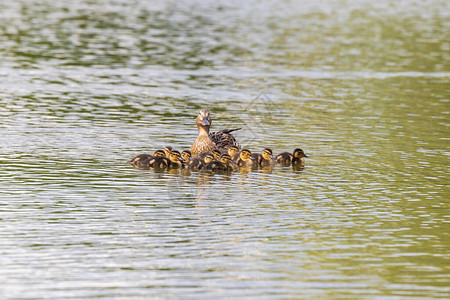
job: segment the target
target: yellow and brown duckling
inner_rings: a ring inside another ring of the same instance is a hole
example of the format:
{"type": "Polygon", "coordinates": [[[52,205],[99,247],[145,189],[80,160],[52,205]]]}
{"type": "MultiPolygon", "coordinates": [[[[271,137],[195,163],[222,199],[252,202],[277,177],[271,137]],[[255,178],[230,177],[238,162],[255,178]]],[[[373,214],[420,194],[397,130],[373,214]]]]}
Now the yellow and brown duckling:
{"type": "Polygon", "coordinates": [[[216,149],[220,151],[226,151],[228,147],[234,145],[239,147],[239,145],[235,139],[233,135],[229,134],[233,131],[238,130],[241,128],[230,129],[226,129],[216,132],[209,132],[212,121],[209,110],[207,109],[201,109],[196,119],[196,123],[198,128],[198,136],[192,145],[190,149],[192,157],[196,157],[202,153],[208,153],[216,149]]]}
{"type": "Polygon", "coordinates": [[[231,161],[231,156],[227,154],[223,154],[218,161],[213,161],[208,164],[204,167],[204,170],[214,172],[219,172],[221,171],[226,172],[230,172],[234,170],[234,168],[231,161]]]}
{"type": "Polygon", "coordinates": [[[251,151],[247,149],[243,149],[240,153],[239,157],[236,162],[236,165],[239,167],[252,167],[254,164],[253,158],[251,156],[251,151]]]}
{"type": "Polygon", "coordinates": [[[214,160],[219,161],[221,156],[221,152],[220,151],[216,149],[217,150],[214,150],[210,153],[214,156],[214,160]]]}
{"type": "Polygon", "coordinates": [[[292,154],[287,152],[285,152],[281,153],[276,156],[275,161],[280,164],[304,164],[305,162],[305,157],[309,157],[303,152],[303,150],[299,148],[296,148],[293,152],[292,154]]]}
{"type": "Polygon", "coordinates": [[[127,162],[131,165],[136,168],[141,168],[145,167],[148,163],[149,160],[155,156],[161,156],[165,157],[165,152],[162,150],[156,150],[153,155],[145,153],[138,155],[134,157],[129,161],[127,162]]]}
{"type": "Polygon", "coordinates": [[[154,162],[150,161],[149,163],[149,167],[158,168],[174,168],[174,169],[183,167],[181,155],[179,151],[173,150],[168,154],[168,158],[166,157],[155,157],[154,162]]]}
{"type": "Polygon", "coordinates": [[[189,164],[188,167],[191,170],[198,171],[203,169],[203,167],[210,163],[214,160],[214,156],[211,154],[209,153],[202,158],[199,157],[191,159],[189,164]]]}
{"type": "Polygon", "coordinates": [[[170,168],[174,168],[174,169],[183,167],[181,160],[182,160],[181,155],[179,151],[174,150],[170,153],[168,158],[164,156],[153,156],[148,160],[144,162],[142,162],[141,167],[142,168],[153,168],[157,169],[170,168]]]}
{"type": "Polygon", "coordinates": [[[181,157],[184,161],[184,164],[187,165],[189,164],[191,157],[192,156],[190,151],[189,150],[185,150],[181,152],[181,157]]]}
{"type": "Polygon", "coordinates": [[[173,149],[171,146],[166,146],[164,149],[165,156],[168,158],[169,158],[169,156],[173,149]]]}
{"type": "Polygon", "coordinates": [[[265,167],[270,166],[274,164],[274,158],[272,150],[269,148],[264,148],[261,154],[252,154],[255,164],[260,165],[258,166],[265,167]]]}
{"type": "Polygon", "coordinates": [[[232,160],[236,161],[239,157],[239,148],[237,146],[233,145],[229,147],[227,152],[230,156],[232,160]]]}

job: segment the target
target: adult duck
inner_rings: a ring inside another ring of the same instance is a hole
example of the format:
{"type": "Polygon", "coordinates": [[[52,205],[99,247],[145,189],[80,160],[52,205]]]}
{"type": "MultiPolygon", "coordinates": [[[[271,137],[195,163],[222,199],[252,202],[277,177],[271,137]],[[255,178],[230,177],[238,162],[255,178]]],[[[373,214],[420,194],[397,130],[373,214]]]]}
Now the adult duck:
{"type": "Polygon", "coordinates": [[[209,110],[207,109],[201,109],[196,119],[196,123],[198,128],[198,136],[192,145],[190,149],[193,158],[199,155],[199,154],[212,152],[214,150],[218,150],[221,152],[227,152],[228,147],[233,145],[238,147],[240,147],[234,136],[230,133],[242,128],[226,129],[215,132],[209,132],[212,121],[209,110]]]}

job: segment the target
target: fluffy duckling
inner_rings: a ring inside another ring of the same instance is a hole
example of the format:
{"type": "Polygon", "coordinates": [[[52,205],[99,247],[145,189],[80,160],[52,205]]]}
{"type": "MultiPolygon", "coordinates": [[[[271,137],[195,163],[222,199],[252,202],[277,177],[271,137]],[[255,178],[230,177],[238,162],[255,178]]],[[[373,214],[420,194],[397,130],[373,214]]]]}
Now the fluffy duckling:
{"type": "Polygon", "coordinates": [[[186,165],[189,164],[191,157],[192,156],[190,151],[188,150],[183,150],[181,154],[181,158],[183,158],[184,162],[186,165]]]}
{"type": "Polygon", "coordinates": [[[210,153],[214,156],[214,160],[219,161],[221,156],[221,152],[218,150],[214,150],[210,153]]]}
{"type": "Polygon", "coordinates": [[[261,154],[252,154],[253,159],[256,164],[262,167],[270,166],[270,165],[274,164],[274,158],[272,150],[269,148],[264,148],[261,154]]]}
{"type": "Polygon", "coordinates": [[[162,150],[156,150],[153,155],[152,155],[145,153],[138,155],[132,158],[128,163],[134,167],[139,168],[145,167],[147,163],[152,157],[157,156],[161,156],[165,157],[165,152],[162,150]]]}
{"type": "Polygon", "coordinates": [[[220,151],[224,151],[230,146],[234,145],[239,147],[239,145],[235,139],[233,135],[229,134],[233,131],[238,130],[241,128],[230,129],[226,129],[216,132],[209,132],[212,121],[209,110],[207,109],[201,109],[196,119],[196,123],[198,128],[198,136],[192,145],[190,149],[193,158],[202,153],[207,153],[217,149],[220,151]]]}
{"type": "Polygon", "coordinates": [[[168,158],[164,156],[154,156],[149,160],[146,163],[145,167],[148,168],[155,168],[159,169],[166,168],[182,168],[181,155],[179,151],[174,150],[170,153],[168,158]]]}
{"type": "Polygon", "coordinates": [[[171,146],[166,146],[164,149],[165,156],[168,158],[169,158],[169,156],[173,149],[171,146]]]}
{"type": "Polygon", "coordinates": [[[226,172],[230,172],[234,170],[231,160],[231,156],[227,154],[223,154],[222,156],[221,154],[219,161],[213,161],[208,164],[204,167],[204,170],[208,171],[217,172],[222,171],[226,172]]]}
{"type": "Polygon", "coordinates": [[[182,168],[183,166],[184,159],[181,157],[181,153],[179,151],[173,150],[169,155],[169,160],[170,162],[169,167],[172,168],[182,168]]]}
{"type": "Polygon", "coordinates": [[[205,158],[196,157],[198,158],[191,159],[189,164],[188,167],[190,170],[199,171],[197,170],[202,170],[203,167],[210,163],[214,160],[214,156],[213,155],[208,153],[208,154],[203,157],[205,158]]]}
{"type": "Polygon", "coordinates": [[[228,151],[228,156],[229,154],[231,158],[236,161],[239,157],[239,148],[237,146],[233,145],[229,147],[227,153],[228,151]]]}
{"type": "Polygon", "coordinates": [[[275,161],[280,164],[304,164],[305,160],[304,158],[309,156],[304,153],[302,149],[298,148],[296,148],[293,152],[292,154],[287,152],[285,152],[281,153],[276,156],[275,161]]]}
{"type": "Polygon", "coordinates": [[[251,156],[251,151],[247,149],[243,149],[240,153],[238,160],[236,161],[236,165],[239,167],[250,167],[254,165],[253,159],[251,156]]]}

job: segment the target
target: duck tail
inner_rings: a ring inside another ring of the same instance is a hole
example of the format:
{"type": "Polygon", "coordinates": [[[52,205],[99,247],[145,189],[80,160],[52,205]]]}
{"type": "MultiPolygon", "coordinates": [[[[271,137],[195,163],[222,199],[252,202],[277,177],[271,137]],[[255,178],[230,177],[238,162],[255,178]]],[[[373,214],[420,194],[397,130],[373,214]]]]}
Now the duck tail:
{"type": "Polygon", "coordinates": [[[234,128],[232,129],[226,129],[222,130],[223,133],[228,134],[234,131],[236,131],[241,129],[243,128],[234,128]]]}

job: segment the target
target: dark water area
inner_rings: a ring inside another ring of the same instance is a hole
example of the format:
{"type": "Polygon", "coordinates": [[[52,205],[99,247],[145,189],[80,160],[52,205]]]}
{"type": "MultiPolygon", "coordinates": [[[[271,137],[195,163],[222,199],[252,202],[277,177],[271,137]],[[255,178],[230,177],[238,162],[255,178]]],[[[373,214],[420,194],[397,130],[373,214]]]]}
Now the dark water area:
{"type": "Polygon", "coordinates": [[[279,299],[284,298],[331,299],[446,299],[450,292],[449,248],[450,62],[450,4],[446,1],[215,1],[29,1],[0,2],[0,294],[2,299],[91,299],[200,298],[279,299]],[[300,147],[309,156],[303,169],[277,166],[270,172],[262,169],[225,175],[196,172],[136,170],[126,163],[131,157],[170,145],[178,150],[188,149],[198,134],[194,121],[200,108],[209,108],[213,119],[212,130],[241,126],[235,137],[245,147],[257,152],[268,146],[278,153],[300,147]]]}

